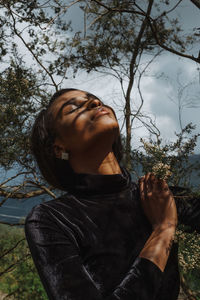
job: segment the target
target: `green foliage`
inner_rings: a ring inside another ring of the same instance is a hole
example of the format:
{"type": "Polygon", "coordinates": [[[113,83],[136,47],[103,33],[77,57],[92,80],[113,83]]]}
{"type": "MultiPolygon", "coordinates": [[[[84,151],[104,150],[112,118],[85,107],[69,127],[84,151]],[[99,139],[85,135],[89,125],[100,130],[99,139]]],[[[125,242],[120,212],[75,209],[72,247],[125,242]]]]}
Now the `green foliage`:
{"type": "MultiPolygon", "coordinates": [[[[170,185],[177,187],[181,185],[186,188],[179,188],[179,192],[174,195],[177,196],[181,196],[182,200],[194,197],[200,199],[200,193],[199,189],[193,193],[190,188],[190,177],[193,170],[199,170],[200,164],[189,162],[189,158],[193,153],[199,134],[192,135],[192,131],[196,128],[192,124],[188,124],[181,132],[176,134],[177,138],[175,141],[164,144],[161,138],[157,135],[155,140],[151,139],[149,143],[143,140],[143,151],[138,151],[132,152],[133,163],[132,168],[136,168],[138,164],[142,165],[143,173],[152,172],[158,176],[167,179],[170,185]]],[[[186,282],[184,284],[187,290],[191,290],[194,291],[196,297],[200,296],[199,280],[200,268],[200,235],[196,232],[192,232],[183,225],[179,225],[176,231],[176,239],[179,245],[179,262],[180,272],[186,282]]]]}
{"type": "Polygon", "coordinates": [[[179,226],[178,230],[176,232],[176,237],[178,241],[179,247],[179,265],[180,273],[184,278],[186,287],[195,293],[196,300],[197,299],[199,299],[200,295],[200,284],[199,286],[200,280],[200,235],[196,232],[190,233],[186,233],[184,230],[184,226],[179,226]]]}
{"type": "Polygon", "coordinates": [[[7,67],[4,71],[0,73],[0,162],[1,166],[8,168],[14,163],[23,159],[27,159],[28,151],[28,130],[31,117],[33,117],[37,110],[37,106],[32,98],[40,99],[44,96],[37,86],[37,79],[30,69],[24,67],[21,60],[19,58],[18,61],[12,61],[9,67],[7,67]]]}
{"type": "MultiPolygon", "coordinates": [[[[0,166],[10,168],[16,162],[22,166],[32,166],[32,160],[30,155],[28,135],[32,121],[39,110],[45,106],[52,92],[58,89],[64,80],[70,76],[68,72],[71,66],[74,70],[74,75],[81,68],[88,72],[97,71],[113,75],[118,78],[124,97],[124,114],[126,118],[127,135],[129,134],[129,147],[131,142],[131,121],[134,116],[134,104],[131,97],[131,91],[137,78],[143,73],[149,62],[145,66],[141,63],[143,54],[158,55],[160,49],[149,22],[144,22],[146,16],[141,12],[146,11],[148,2],[124,0],[112,0],[98,1],[105,4],[109,9],[105,8],[92,1],[80,1],[85,15],[86,25],[82,32],[77,33],[71,38],[72,34],[70,24],[64,21],[64,15],[67,1],[61,0],[45,1],[42,6],[40,0],[23,1],[19,0],[1,0],[0,5],[1,12],[0,25],[0,59],[1,63],[0,78],[0,166]]],[[[17,229],[1,225],[1,243],[0,248],[3,255],[8,249],[12,250],[0,259],[1,273],[7,269],[4,275],[0,287],[5,293],[12,293],[18,300],[47,299],[33,263],[25,239],[12,249],[24,236],[22,229],[17,229]]],[[[148,149],[147,155],[140,151],[132,156],[142,163],[144,172],[151,170],[154,165],[161,162],[170,166],[173,175],[170,179],[171,183],[175,185],[180,183],[186,186],[189,182],[189,177],[195,165],[188,166],[188,158],[194,147],[198,135],[188,138],[193,128],[189,124],[177,137],[177,141],[164,146],[161,139],[150,141],[151,145],[148,149]]],[[[191,54],[189,48],[195,41],[195,35],[183,35],[177,20],[166,13],[170,1],[152,1],[154,8],[151,20],[160,42],[183,53],[191,54]]],[[[195,269],[189,273],[189,276],[193,276],[195,269]]]]}
{"type": "Polygon", "coordinates": [[[195,268],[195,269],[190,270],[184,274],[184,276],[188,285],[192,291],[196,292],[195,293],[196,300],[200,300],[200,269],[195,268]]]}
{"type": "MultiPolygon", "coordinates": [[[[173,17],[173,14],[166,13],[167,10],[172,11],[177,7],[168,9],[169,1],[133,1],[127,0],[123,1],[119,0],[91,1],[82,1],[81,2],[85,17],[85,26],[83,30],[75,34],[70,44],[72,51],[69,58],[75,74],[80,68],[89,72],[93,71],[113,76],[119,80],[119,85],[122,91],[123,99],[123,108],[126,132],[125,155],[125,165],[130,172],[131,166],[131,159],[130,155],[131,149],[132,127],[132,121],[136,118],[144,125],[139,115],[142,105],[136,113],[135,106],[133,89],[139,88],[141,77],[153,60],[161,54],[161,50],[166,50],[179,55],[186,52],[190,52],[190,45],[197,40],[194,35],[190,36],[184,34],[178,19],[173,17]]],[[[143,104],[142,94],[139,92],[143,104]]],[[[65,60],[68,55],[64,54],[65,60]]],[[[189,58],[193,59],[192,54],[189,58]]]]}
{"type": "Polygon", "coordinates": [[[132,165],[133,171],[138,164],[142,164],[143,173],[151,172],[158,168],[158,172],[166,172],[170,170],[171,175],[168,181],[171,185],[177,186],[180,185],[186,187],[191,187],[191,183],[190,180],[193,170],[199,171],[200,163],[193,162],[189,162],[189,159],[193,152],[200,134],[196,134],[192,135],[192,132],[196,127],[190,123],[179,133],[175,133],[177,138],[174,142],[164,143],[160,137],[158,137],[147,142],[142,139],[141,140],[143,144],[143,151],[136,151],[132,152],[133,166],[132,165]]]}
{"type": "Polygon", "coordinates": [[[3,42],[0,45],[0,60],[2,60],[0,72],[0,166],[9,169],[17,162],[18,166],[29,167],[32,163],[32,159],[30,156],[29,142],[30,128],[37,112],[44,108],[52,92],[57,90],[59,85],[53,77],[58,74],[61,81],[65,78],[69,64],[60,57],[66,45],[62,40],[62,32],[70,30],[70,25],[55,19],[53,30],[50,25],[56,9],[57,13],[62,3],[57,0],[50,3],[46,3],[45,8],[41,5],[41,1],[34,0],[28,1],[8,0],[10,1],[1,1],[0,6],[1,11],[0,18],[0,36],[3,42]],[[48,53],[48,60],[46,56],[48,53]]]}
{"type": "Polygon", "coordinates": [[[41,300],[46,300],[48,299],[45,292],[32,260],[28,247],[27,243],[24,236],[24,232],[22,228],[13,228],[9,226],[0,224],[0,237],[1,241],[0,248],[0,256],[2,256],[0,262],[1,277],[0,290],[7,294],[13,295],[15,300],[30,300],[34,299],[41,300]],[[15,247],[12,251],[8,251],[14,247],[15,247]],[[8,253],[5,255],[3,254],[8,253]]]}

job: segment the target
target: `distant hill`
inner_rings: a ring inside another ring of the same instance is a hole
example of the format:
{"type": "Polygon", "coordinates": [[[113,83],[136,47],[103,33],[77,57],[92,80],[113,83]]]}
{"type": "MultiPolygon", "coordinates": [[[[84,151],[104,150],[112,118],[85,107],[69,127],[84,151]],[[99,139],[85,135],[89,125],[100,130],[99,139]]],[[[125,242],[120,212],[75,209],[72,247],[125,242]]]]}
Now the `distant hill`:
{"type": "MultiPolygon", "coordinates": [[[[195,188],[200,187],[200,169],[196,170],[193,170],[193,171],[191,175],[190,182],[191,180],[191,186],[195,188]]],[[[139,165],[135,166],[134,171],[132,175],[132,179],[134,180],[138,180],[138,176],[140,176],[144,175],[142,168],[142,165],[138,164],[139,165]]],[[[191,156],[190,156],[189,160],[189,164],[193,164],[195,165],[200,164],[200,154],[195,154],[191,156]]]]}
{"type": "MultiPolygon", "coordinates": [[[[200,169],[197,170],[192,172],[192,176],[191,179],[192,185],[196,187],[200,186],[200,169]]],[[[190,162],[195,164],[196,163],[200,163],[200,154],[196,154],[190,157],[190,162]]]]}

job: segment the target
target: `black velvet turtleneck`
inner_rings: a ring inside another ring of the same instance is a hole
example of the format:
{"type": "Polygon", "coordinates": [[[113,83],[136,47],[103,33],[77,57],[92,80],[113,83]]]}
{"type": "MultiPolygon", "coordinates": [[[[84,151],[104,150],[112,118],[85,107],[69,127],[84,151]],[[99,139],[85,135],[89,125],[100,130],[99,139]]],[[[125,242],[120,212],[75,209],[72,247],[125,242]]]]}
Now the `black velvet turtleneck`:
{"type": "MultiPolygon", "coordinates": [[[[145,216],[140,203],[138,186],[132,182],[129,173],[123,168],[121,174],[108,175],[74,174],[74,186],[70,188],[68,193],[61,197],[41,204],[33,208],[26,219],[25,232],[32,256],[45,289],[50,300],[150,300],[176,300],[179,292],[178,251],[177,244],[173,244],[166,267],[163,273],[152,261],[137,257],[152,232],[151,225],[145,216]]],[[[195,207],[195,211],[189,206],[177,202],[178,216],[182,223],[186,223],[200,231],[200,203],[194,199],[190,204],[195,207]]]]}

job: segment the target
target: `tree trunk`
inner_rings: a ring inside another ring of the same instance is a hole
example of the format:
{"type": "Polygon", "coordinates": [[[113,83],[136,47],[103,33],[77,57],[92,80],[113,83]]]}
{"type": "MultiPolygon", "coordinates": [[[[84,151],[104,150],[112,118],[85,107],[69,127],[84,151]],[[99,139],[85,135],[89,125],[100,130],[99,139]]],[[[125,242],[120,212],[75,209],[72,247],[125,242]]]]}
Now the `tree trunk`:
{"type": "Polygon", "coordinates": [[[126,123],[126,144],[125,155],[125,159],[126,167],[128,171],[131,171],[131,114],[130,99],[130,95],[128,100],[127,98],[126,101],[126,105],[125,109],[126,111],[125,115],[126,123]]]}
{"type": "Polygon", "coordinates": [[[149,0],[148,8],[147,9],[146,16],[143,21],[140,28],[135,44],[133,47],[133,51],[129,69],[129,82],[126,94],[125,101],[126,101],[125,110],[126,131],[126,140],[125,159],[126,167],[130,172],[131,170],[131,128],[131,107],[130,103],[131,99],[131,93],[133,86],[135,77],[135,73],[137,69],[137,63],[136,63],[138,55],[143,51],[140,47],[142,38],[146,28],[148,25],[148,20],[152,7],[154,0],[149,0]]]}

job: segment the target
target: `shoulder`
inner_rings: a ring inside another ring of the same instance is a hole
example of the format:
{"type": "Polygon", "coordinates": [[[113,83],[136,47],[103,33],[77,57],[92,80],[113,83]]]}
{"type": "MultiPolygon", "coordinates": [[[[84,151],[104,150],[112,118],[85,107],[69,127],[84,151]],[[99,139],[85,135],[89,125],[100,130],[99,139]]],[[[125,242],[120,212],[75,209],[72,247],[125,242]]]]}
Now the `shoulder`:
{"type": "Polygon", "coordinates": [[[25,228],[30,225],[28,224],[35,223],[43,223],[47,224],[48,222],[53,223],[53,222],[58,223],[58,220],[69,220],[77,216],[83,205],[78,198],[73,195],[74,194],[66,193],[59,197],[42,203],[33,207],[26,217],[25,222],[25,228]]]}
{"type": "Polygon", "coordinates": [[[44,202],[33,207],[27,215],[25,221],[25,227],[28,222],[30,222],[40,220],[43,218],[47,218],[51,211],[54,210],[62,210],[63,203],[67,203],[69,207],[70,201],[73,197],[73,196],[69,194],[65,194],[57,198],[44,202]]]}

